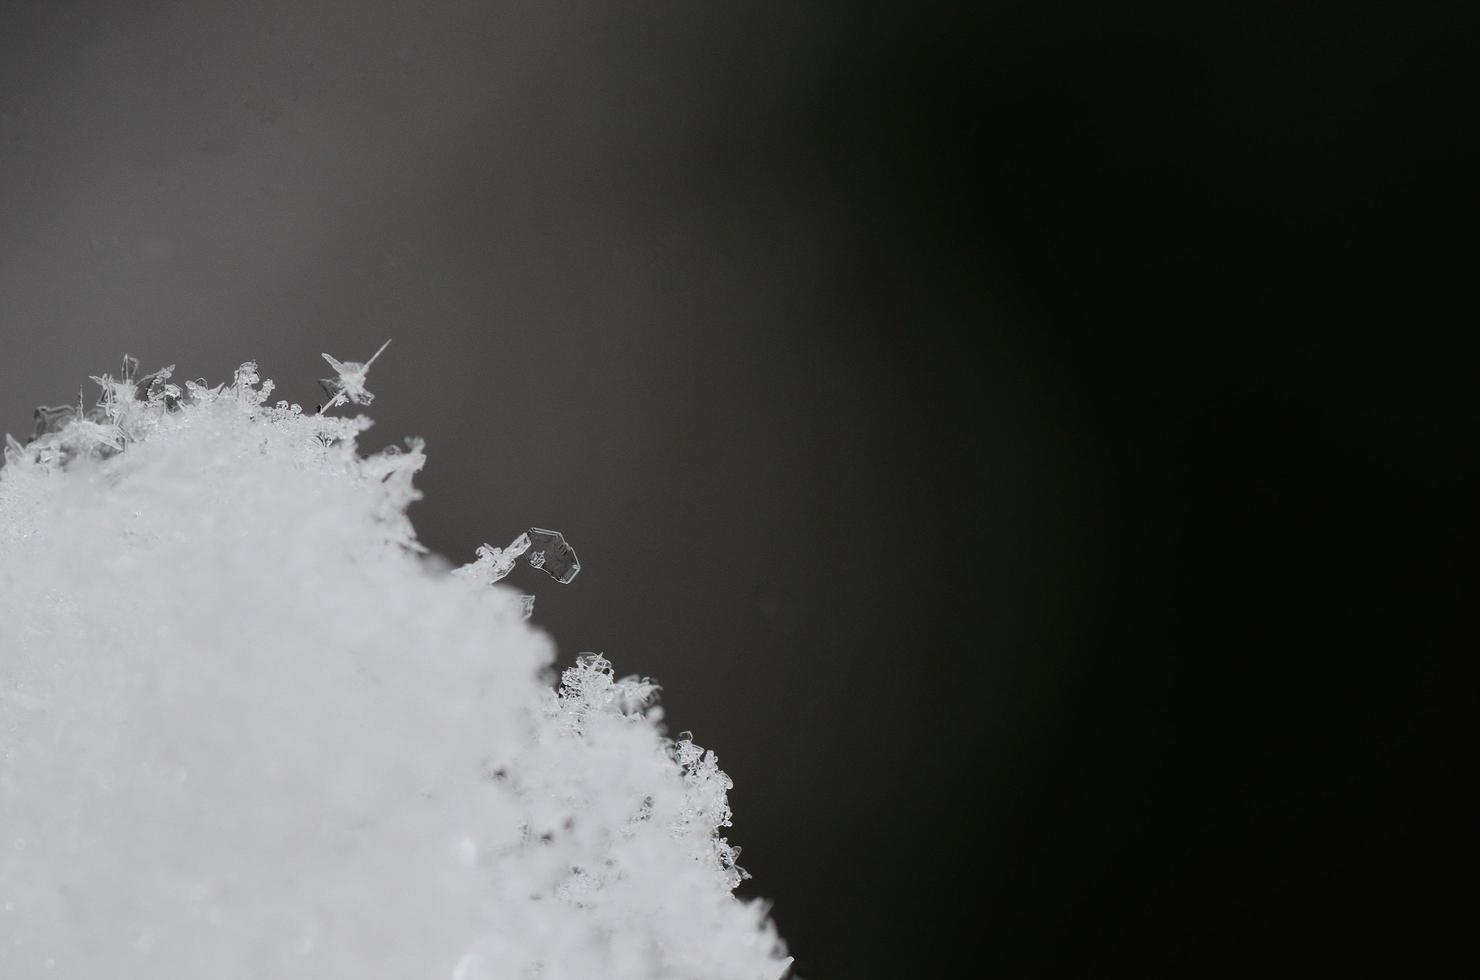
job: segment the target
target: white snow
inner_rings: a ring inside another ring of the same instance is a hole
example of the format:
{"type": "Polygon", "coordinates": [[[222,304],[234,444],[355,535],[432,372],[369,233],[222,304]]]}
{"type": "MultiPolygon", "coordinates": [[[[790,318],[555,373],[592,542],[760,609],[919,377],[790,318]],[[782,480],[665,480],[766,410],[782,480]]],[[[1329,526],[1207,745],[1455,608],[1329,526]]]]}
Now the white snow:
{"type": "Polygon", "coordinates": [[[662,736],[651,682],[616,679],[605,659],[585,656],[552,690],[552,644],[527,621],[525,600],[496,579],[494,548],[459,576],[423,553],[406,514],[423,448],[359,456],[355,438],[370,423],[266,403],[271,387],[249,362],[228,385],[103,378],[104,403],[24,445],[12,439],[0,478],[0,977],[131,980],[339,979],[352,980],[775,980],[789,964],[763,906],[732,896],[741,875],[725,837],[729,781],[710,752],[662,736]]]}

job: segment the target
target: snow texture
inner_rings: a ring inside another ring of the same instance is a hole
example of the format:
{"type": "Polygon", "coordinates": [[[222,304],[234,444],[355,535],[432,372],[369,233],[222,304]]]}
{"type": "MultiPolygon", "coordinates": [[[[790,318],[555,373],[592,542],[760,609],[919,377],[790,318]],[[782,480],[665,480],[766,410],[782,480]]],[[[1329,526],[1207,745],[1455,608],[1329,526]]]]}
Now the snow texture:
{"type": "MultiPolygon", "coordinates": [[[[458,575],[419,546],[406,513],[424,457],[420,443],[361,457],[355,439],[370,423],[268,402],[272,387],[248,362],[227,385],[171,384],[169,370],[140,378],[129,360],[120,378],[100,377],[101,403],[43,410],[31,442],[10,439],[0,480],[0,978],[459,980],[775,980],[790,963],[762,905],[731,894],[743,874],[726,839],[728,780],[711,752],[663,736],[652,682],[617,678],[603,657],[583,656],[553,691],[553,648],[526,620],[527,598],[493,581],[494,548],[458,575]]],[[[347,362],[342,401],[367,402],[363,366],[347,362]]]]}

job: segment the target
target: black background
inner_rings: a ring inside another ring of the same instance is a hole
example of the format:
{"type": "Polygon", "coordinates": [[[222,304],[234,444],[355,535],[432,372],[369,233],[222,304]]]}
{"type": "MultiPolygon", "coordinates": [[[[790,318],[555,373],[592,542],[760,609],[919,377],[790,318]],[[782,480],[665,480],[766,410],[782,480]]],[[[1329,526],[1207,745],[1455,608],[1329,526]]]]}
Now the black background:
{"type": "Polygon", "coordinates": [[[1457,98],[1474,33],[1442,4],[593,2],[4,3],[0,62],[0,421],[13,432],[125,352],[217,380],[253,356],[287,399],[315,403],[320,351],[358,360],[396,338],[374,371],[371,448],[421,434],[431,453],[414,516],[424,542],[459,562],[533,524],[563,530],[586,566],[567,589],[520,570],[567,662],[588,649],[662,681],[672,729],[692,729],[736,780],[734,834],[806,977],[1178,975],[1377,964],[1423,973],[1464,936],[1473,851],[1459,750],[1473,723],[1473,690],[1451,672],[1447,632],[1470,613],[1475,478],[1474,315],[1450,305],[1473,277],[1473,226],[1459,215],[1474,111],[1457,98]]]}

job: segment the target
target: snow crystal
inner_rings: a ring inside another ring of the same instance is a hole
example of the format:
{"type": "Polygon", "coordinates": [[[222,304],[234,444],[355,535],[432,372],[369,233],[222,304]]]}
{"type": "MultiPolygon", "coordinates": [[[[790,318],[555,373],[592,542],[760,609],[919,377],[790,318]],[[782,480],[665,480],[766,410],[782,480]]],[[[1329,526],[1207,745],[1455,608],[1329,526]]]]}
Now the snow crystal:
{"type": "MultiPolygon", "coordinates": [[[[370,422],[268,401],[272,388],[247,361],[226,385],[171,384],[168,368],[143,377],[129,358],[117,378],[101,375],[99,404],[40,410],[31,440],[8,438],[0,478],[0,977],[8,978],[470,980],[775,980],[789,965],[763,904],[736,899],[738,849],[727,842],[729,781],[712,752],[662,735],[655,683],[617,676],[604,657],[584,656],[551,689],[552,646],[527,620],[532,599],[497,583],[520,556],[566,582],[580,567],[561,535],[533,528],[505,550],[486,546],[455,575],[423,552],[406,514],[425,455],[421,443],[361,456],[356,442],[370,422]]],[[[364,381],[370,363],[336,362],[335,403],[368,404],[364,381]]]]}
{"type": "Polygon", "coordinates": [[[499,582],[512,571],[519,557],[525,557],[530,566],[541,570],[561,584],[567,584],[575,578],[581,566],[574,550],[559,532],[536,528],[531,528],[514,539],[507,548],[498,548],[486,543],[477,549],[475,561],[453,571],[455,575],[489,584],[499,582]]]}
{"type": "Polygon", "coordinates": [[[527,532],[530,543],[527,559],[530,565],[543,571],[558,582],[565,584],[573,580],[580,570],[580,563],[573,549],[559,532],[536,528],[532,528],[527,532]]]}
{"type": "Polygon", "coordinates": [[[327,353],[320,355],[336,371],[336,379],[324,379],[321,383],[331,396],[330,402],[323,406],[324,412],[347,401],[357,405],[370,405],[375,397],[365,387],[369,368],[392,341],[387,340],[367,362],[341,362],[327,353]]]}

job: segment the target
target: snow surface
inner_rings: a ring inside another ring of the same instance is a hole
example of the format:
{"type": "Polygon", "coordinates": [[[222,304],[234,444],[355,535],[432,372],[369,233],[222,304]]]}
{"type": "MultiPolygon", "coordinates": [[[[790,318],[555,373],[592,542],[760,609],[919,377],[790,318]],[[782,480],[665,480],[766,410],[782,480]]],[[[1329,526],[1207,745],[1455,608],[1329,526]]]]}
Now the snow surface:
{"type": "Polygon", "coordinates": [[[355,437],[370,423],[267,402],[272,387],[247,363],[226,386],[170,385],[168,372],[137,379],[126,362],[123,379],[99,378],[105,394],[97,409],[49,410],[32,442],[10,441],[0,480],[0,978],[472,980],[775,980],[790,963],[762,905],[731,894],[742,876],[726,838],[729,781],[709,751],[663,737],[650,681],[616,678],[604,658],[583,657],[552,690],[552,644],[527,622],[522,598],[475,567],[460,576],[422,552],[406,514],[423,448],[359,456],[355,437]]]}

